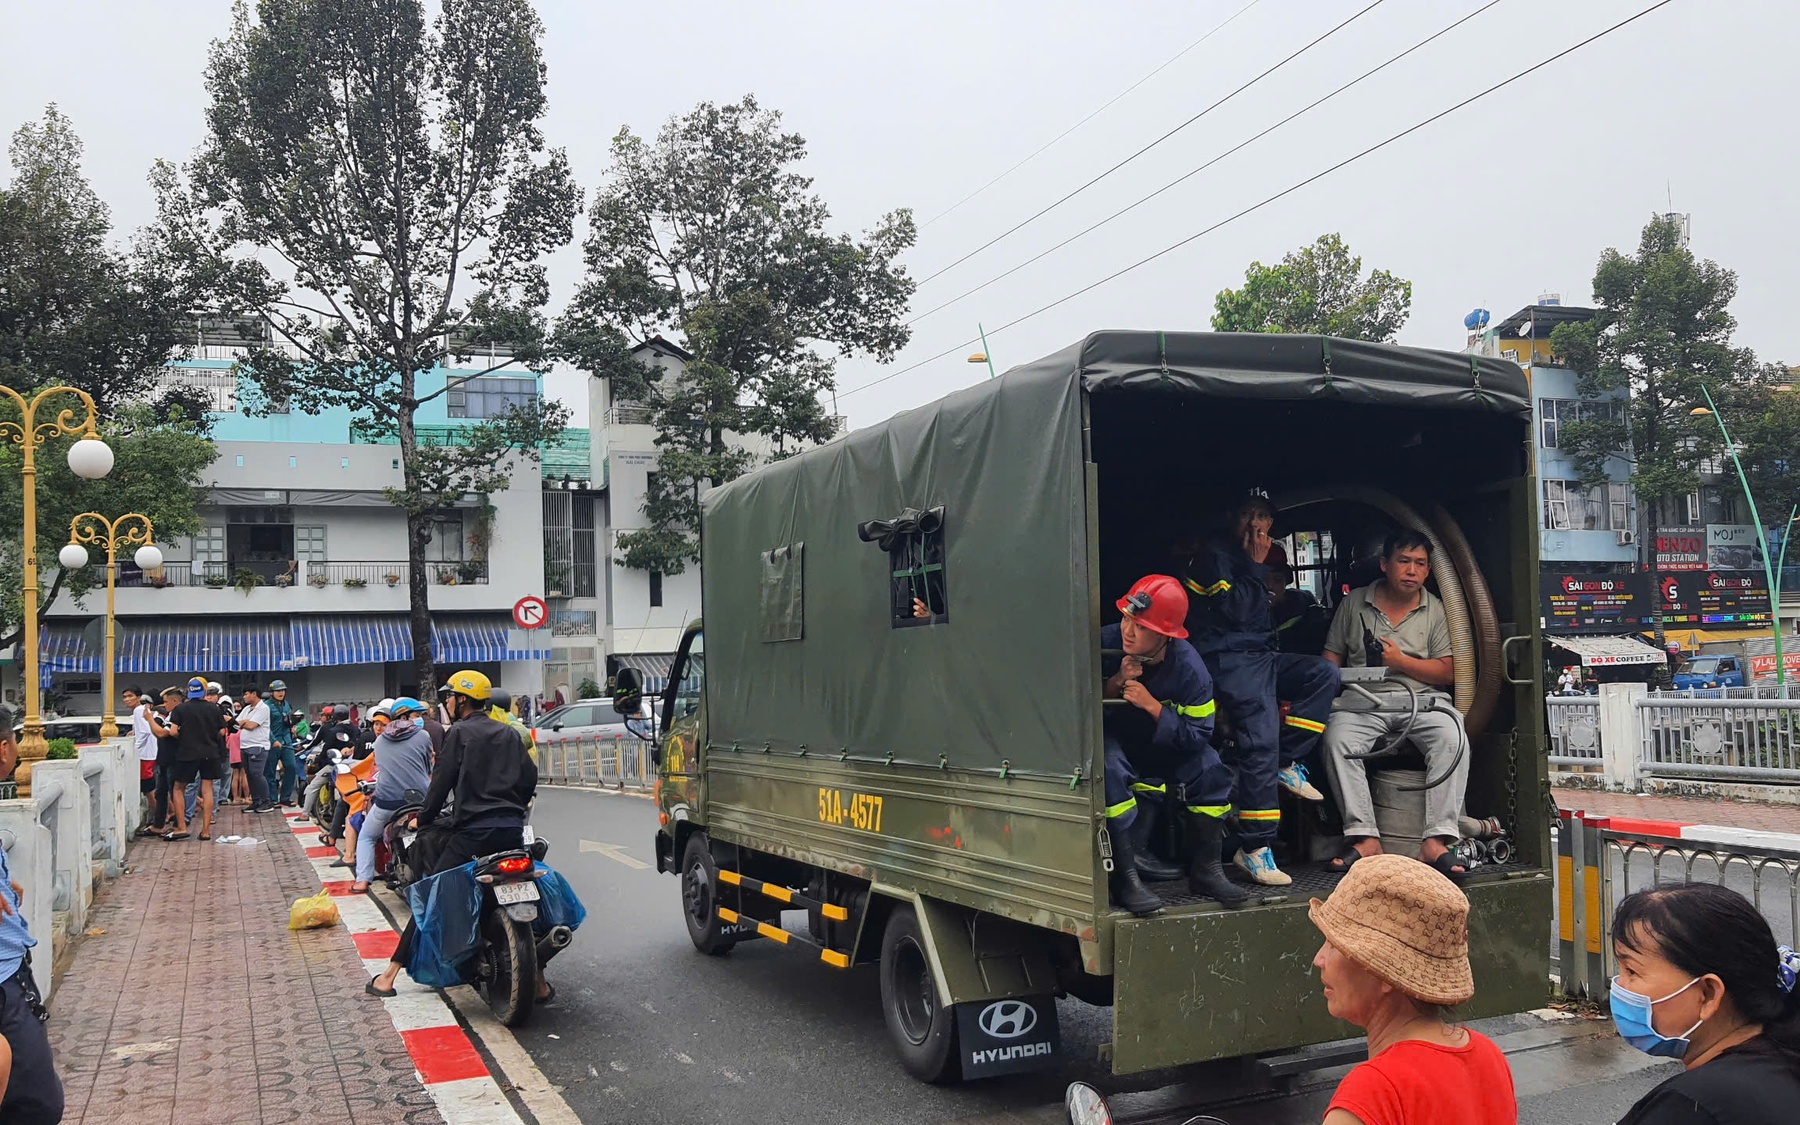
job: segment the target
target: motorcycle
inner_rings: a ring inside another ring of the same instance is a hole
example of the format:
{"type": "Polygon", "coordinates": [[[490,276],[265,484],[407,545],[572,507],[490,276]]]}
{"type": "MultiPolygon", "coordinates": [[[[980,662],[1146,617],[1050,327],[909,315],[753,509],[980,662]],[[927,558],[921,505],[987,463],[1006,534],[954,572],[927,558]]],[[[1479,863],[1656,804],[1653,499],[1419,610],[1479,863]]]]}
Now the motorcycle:
{"type": "Polygon", "coordinates": [[[552,926],[541,938],[533,932],[541,896],[536,882],[546,872],[535,863],[548,853],[548,841],[530,840],[526,846],[477,859],[474,877],[484,890],[480,926],[481,945],[476,966],[476,989],[503,1025],[516,1026],[527,1018],[536,1003],[541,966],[572,941],[573,931],[566,925],[552,926]]]}
{"type": "Polygon", "coordinates": [[[404,803],[386,825],[377,855],[377,871],[389,887],[400,893],[424,875],[424,862],[415,848],[419,834],[414,822],[423,805],[424,793],[416,789],[407,789],[403,795],[404,803]]]}

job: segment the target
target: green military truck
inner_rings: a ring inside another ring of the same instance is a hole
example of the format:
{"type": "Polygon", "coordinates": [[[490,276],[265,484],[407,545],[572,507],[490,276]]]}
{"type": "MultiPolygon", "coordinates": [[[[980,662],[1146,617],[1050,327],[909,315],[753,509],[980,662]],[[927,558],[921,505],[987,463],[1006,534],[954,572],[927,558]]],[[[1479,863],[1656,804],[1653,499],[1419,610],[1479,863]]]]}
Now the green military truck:
{"type": "MultiPolygon", "coordinates": [[[[1469,720],[1470,812],[1498,816],[1514,838],[1511,862],[1475,868],[1467,884],[1477,996],[1462,1012],[1473,1017],[1537,1007],[1545,996],[1551,892],[1536,587],[1537,520],[1527,380],[1512,362],[1313,336],[1101,331],[1058,353],[757,471],[707,494],[703,507],[703,620],[688,628],[671,670],[659,756],[657,868],[679,876],[683,914],[696,947],[715,956],[752,937],[776,941],[819,960],[821,973],[877,962],[887,1026],[906,1069],[926,1081],[954,1081],[1054,1063],[1059,1052],[1055,998],[1112,1006],[1111,1066],[1119,1074],[1342,1039],[1352,1030],[1329,1017],[1308,963],[1321,942],[1305,907],[1334,883],[1298,837],[1284,865],[1295,885],[1236,912],[1187,892],[1186,883],[1152,883],[1167,909],[1140,919],[1110,909],[1103,803],[1100,630],[1135,577],[1176,567],[1171,544],[1190,539],[1251,485],[1268,489],[1282,515],[1277,535],[1304,530],[1308,556],[1294,561],[1332,600],[1383,533],[1401,523],[1425,528],[1457,644],[1457,704],[1469,720]]],[[[1283,818],[1303,838],[1305,817],[1283,818]]]]}

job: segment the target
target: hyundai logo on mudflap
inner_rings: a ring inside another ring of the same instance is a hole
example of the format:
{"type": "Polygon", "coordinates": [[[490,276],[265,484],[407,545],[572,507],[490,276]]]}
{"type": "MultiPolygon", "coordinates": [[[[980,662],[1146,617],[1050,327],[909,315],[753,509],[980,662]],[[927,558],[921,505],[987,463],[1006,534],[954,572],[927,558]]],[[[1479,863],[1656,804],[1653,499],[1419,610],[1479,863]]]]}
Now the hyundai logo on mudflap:
{"type": "Polygon", "coordinates": [[[1011,1040],[1027,1034],[1037,1025],[1037,1013],[1035,1008],[1026,1002],[1008,999],[993,1002],[985,1007],[980,1014],[979,1023],[983,1031],[994,1038],[1011,1040]]]}
{"type": "Polygon", "coordinates": [[[1060,1031],[1053,997],[1041,996],[956,1004],[960,1044],[963,1052],[962,1069],[964,1078],[977,1078],[1044,1068],[1052,1064],[1060,1051],[1060,1031]]]}

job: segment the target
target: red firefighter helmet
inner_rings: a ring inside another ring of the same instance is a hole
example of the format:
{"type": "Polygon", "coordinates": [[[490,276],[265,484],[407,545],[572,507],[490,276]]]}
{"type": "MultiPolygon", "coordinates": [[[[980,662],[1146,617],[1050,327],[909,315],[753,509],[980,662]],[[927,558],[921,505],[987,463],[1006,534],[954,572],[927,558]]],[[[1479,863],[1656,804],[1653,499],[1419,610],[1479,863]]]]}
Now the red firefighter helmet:
{"type": "Polygon", "coordinates": [[[1179,581],[1167,575],[1153,574],[1139,579],[1126,595],[1116,603],[1118,609],[1144,627],[1171,639],[1187,639],[1188,633],[1184,624],[1188,609],[1188,598],[1179,581]]]}

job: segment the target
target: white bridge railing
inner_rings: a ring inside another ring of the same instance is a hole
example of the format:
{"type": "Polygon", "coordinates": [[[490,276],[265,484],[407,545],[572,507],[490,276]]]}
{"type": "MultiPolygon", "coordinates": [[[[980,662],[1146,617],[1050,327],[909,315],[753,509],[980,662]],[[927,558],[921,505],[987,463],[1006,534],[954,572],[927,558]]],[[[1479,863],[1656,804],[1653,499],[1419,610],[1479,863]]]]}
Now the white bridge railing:
{"type": "Polygon", "coordinates": [[[138,763],[128,741],[121,739],[80,749],[78,758],[36,763],[32,773],[32,797],[0,800],[0,840],[14,878],[24,889],[22,913],[38,945],[33,952],[33,970],[38,986],[47,999],[53,989],[52,970],[58,942],[82,932],[97,880],[120,873],[127,845],[140,820],[138,763]]]}

